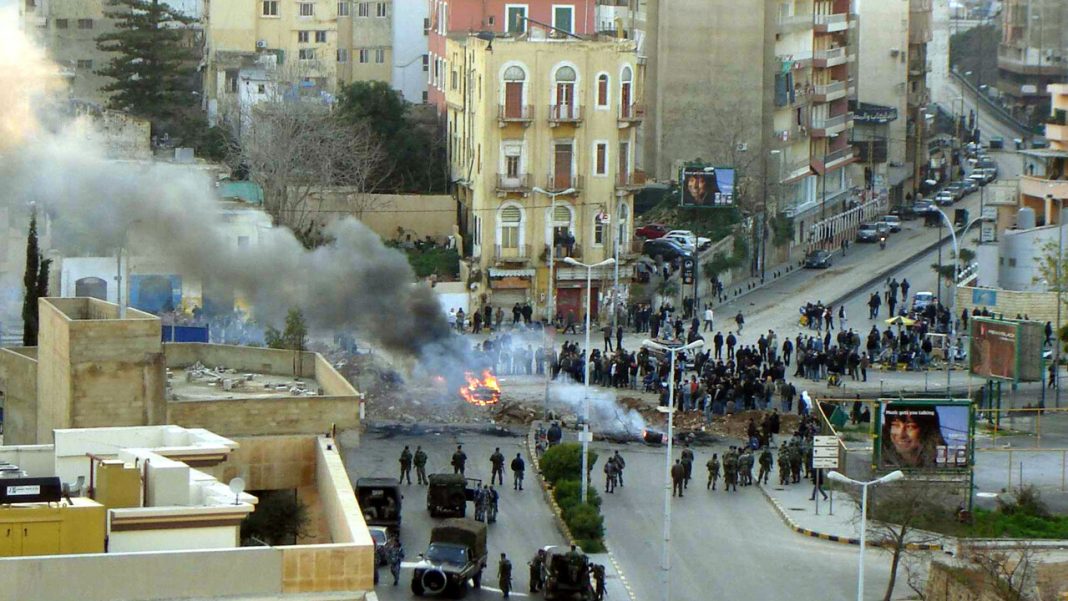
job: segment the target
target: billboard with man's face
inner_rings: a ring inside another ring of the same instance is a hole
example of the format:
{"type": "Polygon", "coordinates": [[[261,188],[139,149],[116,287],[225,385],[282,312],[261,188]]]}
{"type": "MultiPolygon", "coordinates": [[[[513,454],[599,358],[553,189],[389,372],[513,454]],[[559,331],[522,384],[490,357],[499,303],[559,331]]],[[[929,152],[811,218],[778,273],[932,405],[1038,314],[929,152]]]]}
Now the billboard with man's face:
{"type": "Polygon", "coordinates": [[[961,469],[969,467],[970,459],[971,407],[967,401],[935,401],[885,400],[881,403],[880,416],[880,438],[878,446],[879,466],[884,469],[961,469]]]}
{"type": "Polygon", "coordinates": [[[680,174],[680,181],[682,190],[681,199],[681,207],[721,207],[732,206],[734,202],[735,173],[733,169],[708,167],[706,168],[683,168],[680,174]]]}

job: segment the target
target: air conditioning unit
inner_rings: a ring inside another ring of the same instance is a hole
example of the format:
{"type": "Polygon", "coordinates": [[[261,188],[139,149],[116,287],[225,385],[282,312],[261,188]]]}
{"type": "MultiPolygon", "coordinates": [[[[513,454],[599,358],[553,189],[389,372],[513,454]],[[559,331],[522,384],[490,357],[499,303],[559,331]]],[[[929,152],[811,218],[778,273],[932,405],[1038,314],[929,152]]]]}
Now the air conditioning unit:
{"type": "Polygon", "coordinates": [[[743,142],[736,144],[736,150],[740,152],[744,152],[748,150],[748,144],[744,142],[743,142]]]}
{"type": "Polygon", "coordinates": [[[892,57],[896,57],[900,54],[900,50],[897,48],[891,48],[890,50],[890,54],[892,57]]]}
{"type": "Polygon", "coordinates": [[[259,49],[265,49],[268,47],[268,43],[266,39],[261,39],[256,41],[256,48],[259,49]]]}

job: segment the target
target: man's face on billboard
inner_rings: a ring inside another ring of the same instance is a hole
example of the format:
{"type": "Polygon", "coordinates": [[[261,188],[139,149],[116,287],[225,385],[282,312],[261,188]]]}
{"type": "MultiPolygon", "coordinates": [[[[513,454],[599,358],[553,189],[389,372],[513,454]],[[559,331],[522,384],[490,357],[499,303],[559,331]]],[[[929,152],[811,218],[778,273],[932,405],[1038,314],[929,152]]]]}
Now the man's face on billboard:
{"type": "Polygon", "coordinates": [[[691,175],[688,179],[687,185],[691,196],[696,199],[699,199],[703,197],[705,192],[705,183],[702,177],[695,175],[691,175]]]}
{"type": "Polygon", "coordinates": [[[896,450],[903,459],[910,462],[918,461],[922,444],[920,426],[908,415],[893,417],[890,426],[890,436],[896,450]]]}

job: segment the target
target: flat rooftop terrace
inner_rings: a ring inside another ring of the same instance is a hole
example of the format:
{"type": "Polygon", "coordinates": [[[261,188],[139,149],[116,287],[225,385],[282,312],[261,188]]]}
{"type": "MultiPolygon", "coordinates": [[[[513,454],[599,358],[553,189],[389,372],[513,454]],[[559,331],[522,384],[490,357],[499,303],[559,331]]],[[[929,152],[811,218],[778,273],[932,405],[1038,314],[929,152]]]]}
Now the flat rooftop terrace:
{"type": "Polygon", "coordinates": [[[301,396],[320,396],[320,386],[314,378],[241,371],[221,367],[211,368],[196,364],[185,368],[168,368],[167,373],[167,396],[168,400],[187,401],[214,401],[224,399],[252,399],[289,398],[301,396]]]}

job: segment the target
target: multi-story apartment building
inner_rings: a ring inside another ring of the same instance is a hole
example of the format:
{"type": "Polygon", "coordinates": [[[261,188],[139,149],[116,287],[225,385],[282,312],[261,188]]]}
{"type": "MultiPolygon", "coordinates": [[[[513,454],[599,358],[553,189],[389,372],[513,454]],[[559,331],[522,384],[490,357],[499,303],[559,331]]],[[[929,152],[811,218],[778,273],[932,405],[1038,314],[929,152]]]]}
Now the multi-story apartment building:
{"type": "Polygon", "coordinates": [[[932,159],[928,143],[931,120],[928,116],[928,106],[931,99],[927,81],[927,75],[931,70],[926,48],[933,38],[932,0],[909,0],[907,75],[906,83],[907,93],[906,99],[908,120],[906,130],[906,161],[912,168],[910,192],[906,192],[906,199],[910,193],[914,198],[919,192],[921,183],[934,171],[941,173],[949,173],[944,164],[946,159],[939,152],[939,157],[932,159]]]}
{"type": "Polygon", "coordinates": [[[1002,27],[1002,39],[998,49],[998,88],[1008,99],[1014,115],[1023,120],[1041,121],[1049,106],[1048,84],[1064,81],[1068,73],[1068,5],[1062,0],[1005,0],[1001,11],[1002,27]]]}
{"type": "Polygon", "coordinates": [[[409,11],[407,7],[397,17],[393,0],[303,0],[295,2],[280,0],[207,0],[207,66],[205,80],[205,100],[210,117],[234,105],[245,107],[279,91],[275,86],[282,85],[285,91],[295,89],[306,95],[318,95],[328,99],[336,93],[339,85],[368,80],[390,81],[410,102],[423,102],[422,61],[425,53],[424,12],[418,8],[409,11]],[[404,45],[398,54],[394,51],[396,43],[404,45]]]}
{"type": "MultiPolygon", "coordinates": [[[[540,313],[548,307],[550,285],[555,294],[558,315],[582,317],[585,306],[586,270],[563,262],[569,256],[590,265],[618,255],[622,264],[631,254],[633,191],[645,181],[635,168],[636,126],[641,122],[642,72],[633,42],[615,39],[599,40],[565,36],[551,37],[546,30],[529,27],[521,33],[452,35],[445,41],[445,102],[451,172],[461,213],[461,234],[464,239],[462,276],[470,285],[473,309],[487,303],[507,309],[517,302],[530,302],[540,313]]],[[[592,273],[592,316],[596,316],[614,282],[614,268],[606,267],[592,273]]],[[[625,285],[629,270],[619,270],[625,285]]]]}
{"type": "Polygon", "coordinates": [[[424,66],[427,81],[429,102],[439,108],[439,113],[444,114],[448,75],[450,68],[446,54],[446,41],[449,34],[464,34],[478,32],[517,34],[525,32],[530,26],[528,20],[555,28],[553,35],[562,35],[567,32],[581,36],[591,34],[594,30],[595,6],[593,2],[574,0],[527,0],[523,2],[514,2],[510,0],[428,0],[429,16],[425,26],[428,38],[428,54],[424,66]]]}

